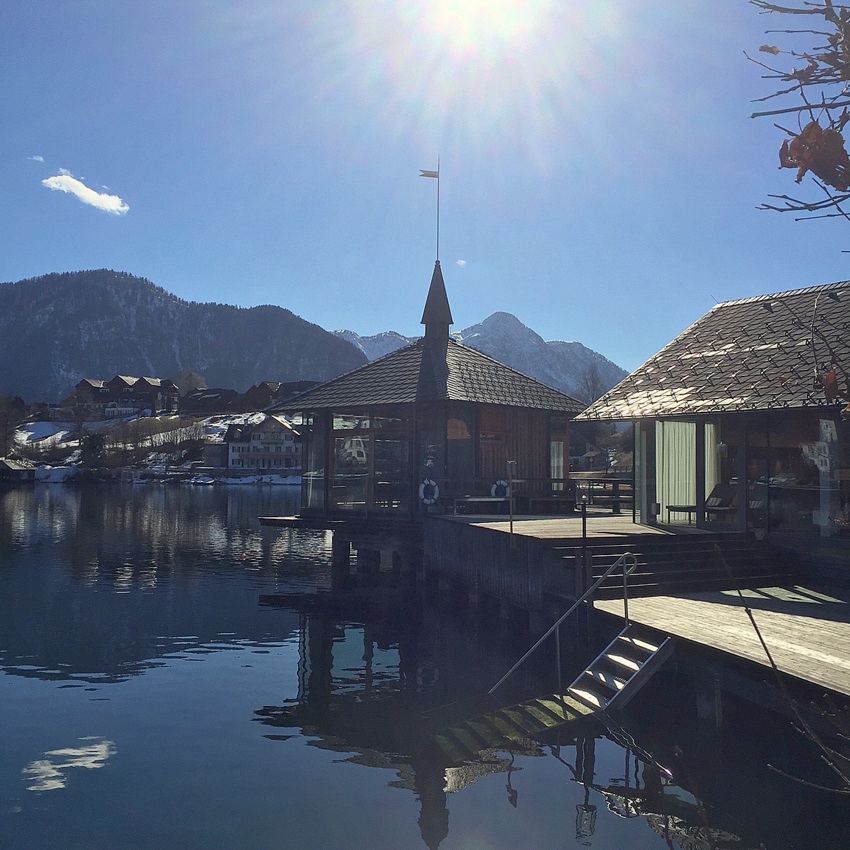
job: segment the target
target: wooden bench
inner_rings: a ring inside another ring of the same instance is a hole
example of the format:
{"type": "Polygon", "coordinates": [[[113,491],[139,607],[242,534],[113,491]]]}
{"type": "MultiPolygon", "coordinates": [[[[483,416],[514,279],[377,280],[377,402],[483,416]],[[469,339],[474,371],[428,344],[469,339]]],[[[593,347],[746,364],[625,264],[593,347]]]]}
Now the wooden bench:
{"type": "Polygon", "coordinates": [[[458,507],[471,507],[475,505],[507,505],[510,501],[510,497],[486,496],[477,496],[468,495],[457,497],[446,497],[445,501],[447,506],[450,502],[453,515],[458,515],[458,507]]]}
{"type": "Polygon", "coordinates": [[[576,503],[575,495],[550,495],[546,496],[530,496],[526,498],[528,514],[535,514],[535,505],[545,509],[541,512],[547,514],[559,512],[555,509],[563,508],[565,513],[571,513],[575,511],[576,503]]]}

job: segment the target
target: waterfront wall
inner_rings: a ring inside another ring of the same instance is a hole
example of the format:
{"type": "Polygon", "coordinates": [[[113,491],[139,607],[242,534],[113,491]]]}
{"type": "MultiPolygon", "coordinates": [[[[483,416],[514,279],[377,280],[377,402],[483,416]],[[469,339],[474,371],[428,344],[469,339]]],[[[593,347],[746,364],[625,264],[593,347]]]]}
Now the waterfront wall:
{"type": "Polygon", "coordinates": [[[424,567],[426,575],[437,575],[440,580],[464,589],[471,594],[483,594],[528,612],[532,626],[542,620],[553,620],[576,596],[576,580],[575,558],[556,551],[552,541],[507,533],[479,526],[432,517],[424,522],[424,567]]]}

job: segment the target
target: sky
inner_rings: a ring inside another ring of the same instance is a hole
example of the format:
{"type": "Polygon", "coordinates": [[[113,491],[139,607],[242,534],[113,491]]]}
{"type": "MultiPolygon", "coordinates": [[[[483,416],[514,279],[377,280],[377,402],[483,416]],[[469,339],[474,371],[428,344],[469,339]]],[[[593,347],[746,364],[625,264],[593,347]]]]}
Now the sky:
{"type": "Polygon", "coordinates": [[[440,168],[440,259],[457,331],[499,311],[512,313],[547,340],[577,340],[631,371],[718,302],[847,279],[850,224],[834,220],[795,222],[791,216],[756,209],[770,194],[801,193],[791,169],[778,170],[781,134],[768,119],[750,120],[754,100],[774,90],[743,53],[784,38],[764,32],[787,22],[769,19],[743,0],[216,0],[0,1],[0,281],[9,282],[53,272],[108,268],[143,277],[185,300],[249,306],[275,304],[325,328],[416,335],[436,253],[436,180],[417,175],[440,168]]]}

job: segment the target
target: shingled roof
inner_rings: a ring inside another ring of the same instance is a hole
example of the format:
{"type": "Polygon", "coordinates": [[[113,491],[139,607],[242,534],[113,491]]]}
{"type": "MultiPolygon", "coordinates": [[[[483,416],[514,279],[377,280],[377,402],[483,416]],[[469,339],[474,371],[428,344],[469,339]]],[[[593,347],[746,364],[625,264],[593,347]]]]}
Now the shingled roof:
{"type": "Polygon", "coordinates": [[[846,404],[850,369],[850,282],[843,282],[718,304],[659,352],[594,403],[577,419],[592,420],[615,420],[752,410],[791,409],[846,404]],[[834,368],[838,396],[828,401],[820,376],[834,368]]]}
{"type": "Polygon", "coordinates": [[[436,346],[424,338],[287,401],[274,409],[287,412],[323,409],[338,409],[383,405],[441,401],[462,401],[577,413],[586,407],[583,403],[506,366],[480,352],[449,339],[436,346]]]}

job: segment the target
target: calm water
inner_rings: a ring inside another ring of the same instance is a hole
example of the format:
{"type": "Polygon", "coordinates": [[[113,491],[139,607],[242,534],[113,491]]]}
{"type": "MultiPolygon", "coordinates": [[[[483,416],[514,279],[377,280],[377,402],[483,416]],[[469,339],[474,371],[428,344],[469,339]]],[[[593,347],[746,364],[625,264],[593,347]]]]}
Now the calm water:
{"type": "MultiPolygon", "coordinates": [[[[446,723],[482,711],[469,698],[486,690],[517,656],[517,648],[456,612],[421,604],[403,609],[382,589],[383,609],[363,608],[362,599],[330,596],[330,539],[323,533],[259,530],[258,515],[291,512],[298,493],[288,488],[162,487],[72,489],[42,485],[0,494],[0,848],[462,848],[468,850],[519,848],[829,848],[850,847],[850,810],[845,802],[780,777],[765,766],[769,760],[822,780],[812,753],[783,720],[728,697],[722,731],[695,723],[692,696],[674,673],[659,676],[635,700],[618,731],[590,723],[452,768],[434,758],[429,735],[446,723]]],[[[525,687],[552,687],[541,672],[525,679],[525,687]]]]}

